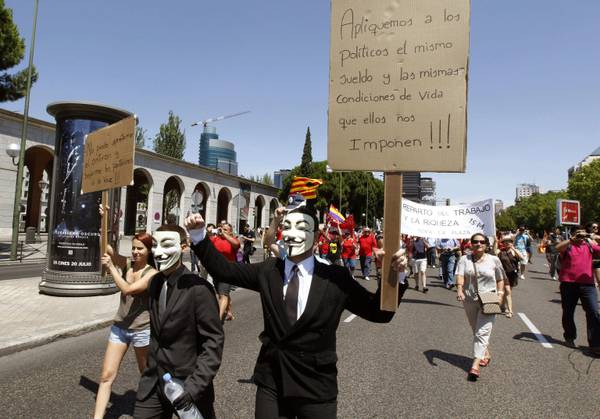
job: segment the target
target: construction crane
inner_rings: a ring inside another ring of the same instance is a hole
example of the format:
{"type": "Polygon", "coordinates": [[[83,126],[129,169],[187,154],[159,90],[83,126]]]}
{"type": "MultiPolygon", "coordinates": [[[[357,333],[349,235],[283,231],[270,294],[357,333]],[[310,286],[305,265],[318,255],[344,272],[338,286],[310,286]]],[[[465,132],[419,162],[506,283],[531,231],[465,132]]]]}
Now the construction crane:
{"type": "Polygon", "coordinates": [[[215,118],[211,118],[193,123],[191,126],[193,127],[194,126],[201,125],[206,128],[207,127],[209,123],[220,121],[226,119],[227,119],[245,114],[250,113],[250,111],[246,111],[242,112],[229,115],[217,117],[215,118]]]}

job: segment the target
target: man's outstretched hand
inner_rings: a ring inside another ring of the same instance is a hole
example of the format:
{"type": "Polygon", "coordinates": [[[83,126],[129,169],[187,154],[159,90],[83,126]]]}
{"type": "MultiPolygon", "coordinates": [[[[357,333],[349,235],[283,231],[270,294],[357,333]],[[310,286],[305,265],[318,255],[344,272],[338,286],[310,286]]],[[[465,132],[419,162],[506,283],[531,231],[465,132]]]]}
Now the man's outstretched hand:
{"type": "Polygon", "coordinates": [[[185,226],[188,231],[201,229],[205,227],[205,222],[203,218],[200,214],[193,214],[191,215],[185,219],[185,226]]]}

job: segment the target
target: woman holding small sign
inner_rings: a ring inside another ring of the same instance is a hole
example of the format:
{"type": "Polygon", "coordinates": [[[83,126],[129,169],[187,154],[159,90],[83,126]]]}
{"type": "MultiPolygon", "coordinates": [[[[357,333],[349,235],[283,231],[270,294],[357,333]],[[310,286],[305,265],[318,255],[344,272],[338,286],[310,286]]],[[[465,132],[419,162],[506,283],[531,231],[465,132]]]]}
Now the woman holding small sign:
{"type": "Polygon", "coordinates": [[[497,307],[499,312],[499,301],[498,297],[503,295],[505,274],[500,261],[497,257],[485,252],[489,246],[489,239],[481,233],[476,233],[471,238],[471,254],[463,256],[459,260],[456,274],[457,300],[462,302],[470,325],[473,332],[473,362],[468,374],[468,380],[475,381],[480,377],[480,367],[486,367],[492,359],[488,348],[493,325],[496,319],[496,314],[483,314],[484,307],[479,303],[485,299],[481,297],[486,295],[485,302],[490,294],[496,295],[497,307]]]}
{"type": "Polygon", "coordinates": [[[148,305],[148,286],[153,276],[158,272],[154,267],[154,260],[152,254],[152,235],[145,233],[138,233],[132,240],[132,254],[130,260],[114,252],[110,245],[107,249],[108,253],[103,255],[102,264],[107,269],[121,293],[120,304],[112,326],[103,363],[99,387],[96,399],[94,418],[103,418],[110,397],[112,385],[117,375],[119,367],[131,343],[133,345],[140,374],[146,368],[150,336],[150,321],[148,305]]]}

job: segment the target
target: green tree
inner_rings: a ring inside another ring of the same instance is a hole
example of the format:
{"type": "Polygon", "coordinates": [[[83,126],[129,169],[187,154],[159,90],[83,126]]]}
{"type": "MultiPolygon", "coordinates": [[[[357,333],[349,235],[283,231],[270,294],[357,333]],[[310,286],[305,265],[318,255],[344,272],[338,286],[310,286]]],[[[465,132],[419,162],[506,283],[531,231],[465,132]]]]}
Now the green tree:
{"type": "Polygon", "coordinates": [[[159,132],[154,139],[154,151],[160,154],[166,155],[178,159],[182,159],[184,152],[186,143],[185,138],[185,132],[182,132],[180,127],[181,121],[179,117],[174,115],[172,111],[169,111],[168,123],[160,125],[159,132]]]}
{"type": "Polygon", "coordinates": [[[548,230],[552,230],[556,223],[556,201],[559,199],[567,199],[567,193],[563,191],[557,192],[549,192],[542,194],[535,194],[529,197],[517,201],[515,205],[506,209],[506,216],[511,218],[516,226],[520,225],[524,225],[540,234],[548,230]]]}
{"type": "Polygon", "coordinates": [[[580,201],[582,222],[585,223],[600,220],[600,201],[599,197],[600,191],[600,158],[586,165],[572,175],[568,182],[568,198],[580,201]]]}
{"type": "Polygon", "coordinates": [[[136,137],[135,139],[136,143],[136,147],[143,148],[145,145],[145,140],[147,135],[147,131],[143,128],[137,125],[136,130],[136,137]]]}
{"type": "MultiPolygon", "coordinates": [[[[20,37],[18,30],[13,21],[12,10],[5,7],[4,0],[0,0],[0,102],[14,101],[24,97],[26,93],[28,68],[17,72],[12,75],[5,71],[15,66],[23,59],[25,51],[25,46],[24,39],[20,37]]],[[[33,67],[31,83],[34,84],[38,77],[37,71],[33,67]]]]}
{"type": "Polygon", "coordinates": [[[272,177],[270,173],[264,173],[260,180],[260,183],[271,186],[275,184],[274,183],[272,177]]]}
{"type": "Polygon", "coordinates": [[[303,151],[301,162],[300,169],[298,176],[307,177],[311,177],[312,169],[312,151],[311,138],[310,127],[307,127],[307,131],[306,133],[303,151]]]}
{"type": "Polygon", "coordinates": [[[517,227],[516,223],[507,210],[503,210],[498,213],[495,218],[496,225],[496,229],[502,231],[513,231],[517,227]]]}

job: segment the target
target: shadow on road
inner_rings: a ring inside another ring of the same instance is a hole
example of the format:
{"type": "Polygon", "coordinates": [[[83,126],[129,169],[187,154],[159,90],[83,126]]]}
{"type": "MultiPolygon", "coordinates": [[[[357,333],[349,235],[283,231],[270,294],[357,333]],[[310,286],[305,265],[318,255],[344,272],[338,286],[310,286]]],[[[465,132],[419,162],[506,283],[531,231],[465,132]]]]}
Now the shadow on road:
{"type": "Polygon", "coordinates": [[[252,377],[248,378],[250,379],[238,379],[237,382],[243,384],[254,384],[254,381],[252,377]]]}
{"type": "Polygon", "coordinates": [[[467,372],[471,366],[472,362],[472,359],[462,355],[454,354],[441,351],[437,350],[428,350],[423,352],[427,359],[430,364],[434,366],[438,366],[437,365],[434,360],[439,359],[467,372]]]}
{"type": "MultiPolygon", "coordinates": [[[[521,332],[512,337],[514,338],[512,339],[524,341],[528,342],[539,343],[537,339],[533,333],[529,332],[521,332]]],[[[556,339],[548,335],[543,334],[542,336],[546,339],[549,343],[563,346],[568,347],[564,341],[556,339]]]]}
{"type": "MultiPolygon", "coordinates": [[[[105,414],[105,418],[119,418],[123,415],[127,415],[131,416],[133,415],[136,399],[136,391],[132,390],[128,390],[122,396],[111,392],[110,399],[111,404],[105,414]]],[[[81,376],[79,385],[93,393],[95,395],[97,394],[99,385],[94,381],[84,376],[81,376]]]]}
{"type": "Polygon", "coordinates": [[[438,305],[452,307],[458,308],[462,309],[463,308],[456,305],[455,305],[444,303],[434,301],[426,300],[420,300],[408,298],[402,298],[402,303],[408,303],[425,304],[438,305]]]}

